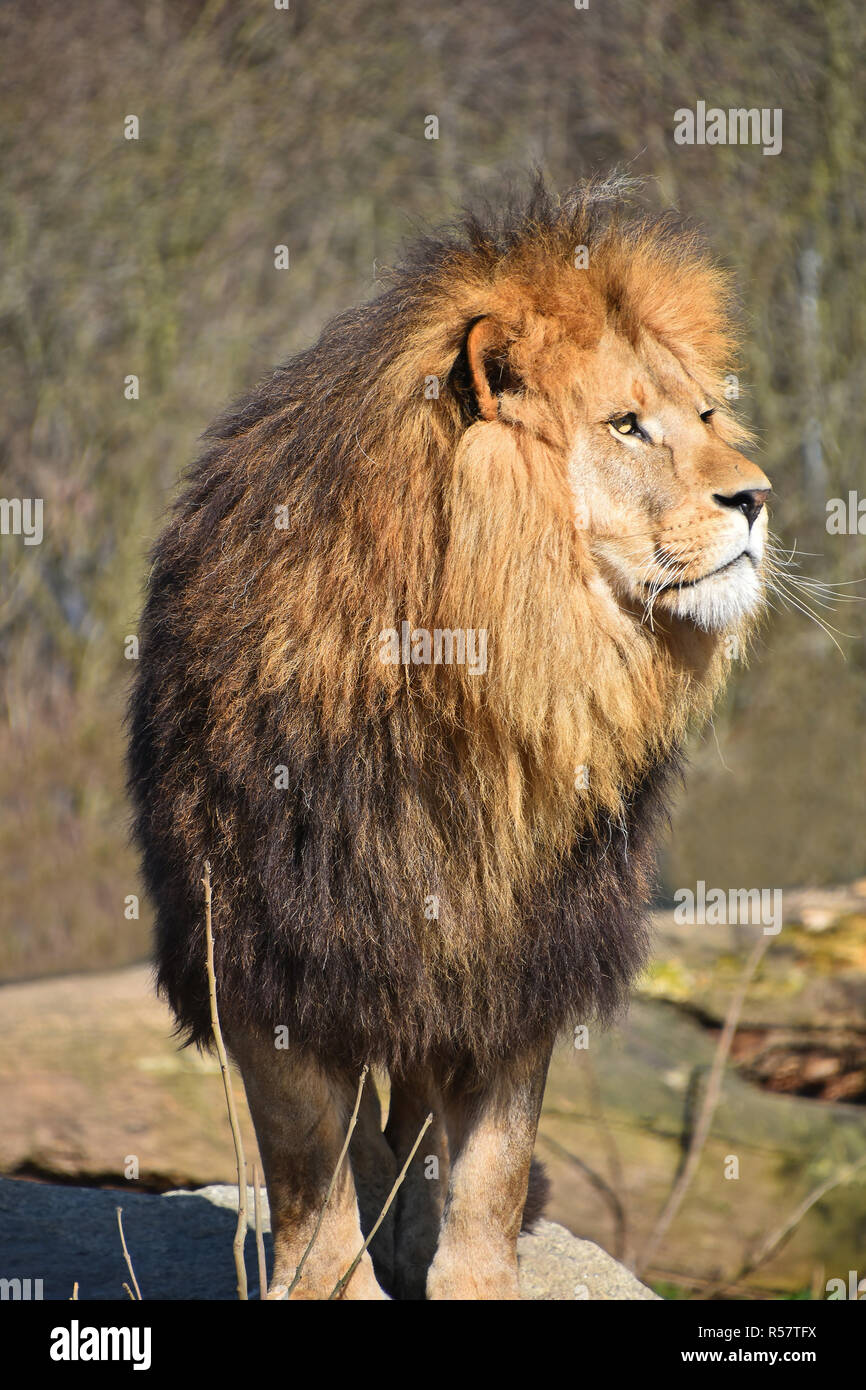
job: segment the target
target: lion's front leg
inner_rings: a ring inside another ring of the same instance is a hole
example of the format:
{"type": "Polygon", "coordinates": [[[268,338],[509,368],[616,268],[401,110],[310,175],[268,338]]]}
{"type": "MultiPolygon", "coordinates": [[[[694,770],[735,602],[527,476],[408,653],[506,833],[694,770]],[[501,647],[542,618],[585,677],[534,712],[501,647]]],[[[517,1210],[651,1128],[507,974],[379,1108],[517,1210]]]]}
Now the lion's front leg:
{"type": "MultiPolygon", "coordinates": [[[[356,1079],[334,1075],[323,1070],[312,1058],[297,1052],[277,1050],[268,1039],[235,1032],[228,1045],[241,1070],[267,1182],[274,1247],[274,1262],[268,1298],[284,1297],[316,1227],[343,1144],[357,1084],[356,1079]]],[[[292,1299],[327,1299],[361,1248],[363,1240],[351,1165],[345,1160],[320,1227],[292,1299]]],[[[348,1299],[382,1299],[386,1297],[375,1277],[369,1253],[365,1253],[341,1297],[348,1299]]]]}
{"type": "Polygon", "coordinates": [[[547,1046],[504,1067],[484,1082],[471,1075],[445,1089],[445,1114],[451,1158],[450,1180],[437,1251],[427,1278],[427,1299],[508,1300],[519,1299],[517,1248],[529,1180],[529,1172],[552,1046],[547,1046]]]}

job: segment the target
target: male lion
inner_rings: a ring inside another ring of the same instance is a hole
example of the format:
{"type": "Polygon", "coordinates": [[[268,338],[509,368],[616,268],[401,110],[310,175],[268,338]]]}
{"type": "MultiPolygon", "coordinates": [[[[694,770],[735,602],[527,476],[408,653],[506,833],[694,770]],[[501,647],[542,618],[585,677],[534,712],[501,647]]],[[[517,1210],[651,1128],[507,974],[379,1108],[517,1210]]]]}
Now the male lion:
{"type": "Polygon", "coordinates": [[[743,641],[762,603],[768,478],[734,446],[746,436],[725,407],[723,374],[731,347],[727,282],[690,233],[625,211],[619,184],[586,183],[559,201],[537,185],[525,205],[418,245],[374,302],[344,314],[216,424],[154,555],[131,716],[130,781],[148,885],[158,907],[158,979],[190,1041],[210,1040],[201,874],[213,864],[216,975],[224,1033],[243,1074],[267,1180],[274,1233],[273,1295],[289,1285],[324,1203],[363,1063],[389,1072],[391,1105],[383,1134],[377,1092],[368,1080],[351,1150],[294,1297],[326,1298],[357,1253],[429,1109],[435,1116],[382,1231],[345,1288],[347,1298],[518,1298],[516,1249],[549,1056],[557,1035],[580,1022],[611,1017],[644,961],[654,833],[688,727],[707,713],[725,675],[732,636],[743,641]]]}

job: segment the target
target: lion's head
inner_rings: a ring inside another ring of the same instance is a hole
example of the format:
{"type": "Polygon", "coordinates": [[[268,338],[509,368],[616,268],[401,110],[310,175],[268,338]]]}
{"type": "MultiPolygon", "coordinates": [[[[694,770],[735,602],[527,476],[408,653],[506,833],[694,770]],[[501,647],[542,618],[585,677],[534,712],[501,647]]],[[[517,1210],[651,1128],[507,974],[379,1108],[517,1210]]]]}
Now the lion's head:
{"type": "Polygon", "coordinates": [[[591,236],[590,213],[610,187],[584,189],[575,207],[564,206],[549,229],[502,256],[490,279],[487,311],[468,331],[466,349],[469,378],[481,418],[520,431],[547,448],[547,465],[566,477],[573,497],[575,524],[582,533],[584,561],[615,600],[639,620],[674,619],[714,632],[730,632],[755,613],[761,602],[769,481],[759,467],[735,448],[747,435],[728,409],[719,374],[731,345],[723,278],[687,235],[674,233],[667,223],[606,224],[591,236]]]}

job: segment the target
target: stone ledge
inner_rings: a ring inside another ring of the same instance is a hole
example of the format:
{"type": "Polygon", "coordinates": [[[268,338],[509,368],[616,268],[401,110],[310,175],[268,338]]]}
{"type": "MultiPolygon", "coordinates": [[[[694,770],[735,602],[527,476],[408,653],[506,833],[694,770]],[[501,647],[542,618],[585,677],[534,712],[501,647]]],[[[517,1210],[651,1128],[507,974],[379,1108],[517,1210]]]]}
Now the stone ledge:
{"type": "MultiPolygon", "coordinates": [[[[123,1208],[124,1232],[143,1298],[173,1300],[231,1300],[236,1296],[232,1244],[235,1223],[236,1188],[220,1185],[158,1196],[130,1191],[79,1188],[0,1178],[0,1278],[42,1279],[45,1299],[68,1300],[77,1281],[80,1300],[126,1299],[121,1285],[128,1280],[117,1231],[116,1206],[123,1208]]],[[[617,1300],[654,1299],[658,1296],[637,1281],[633,1275],[594,1243],[576,1238],[562,1226],[541,1220],[534,1231],[520,1236],[519,1251],[522,1292],[527,1300],[617,1300]]],[[[249,1240],[246,1251],[250,1298],[259,1297],[254,1242],[249,1240]]],[[[268,1231],[266,1196],[263,1192],[263,1214],[268,1231]]]]}

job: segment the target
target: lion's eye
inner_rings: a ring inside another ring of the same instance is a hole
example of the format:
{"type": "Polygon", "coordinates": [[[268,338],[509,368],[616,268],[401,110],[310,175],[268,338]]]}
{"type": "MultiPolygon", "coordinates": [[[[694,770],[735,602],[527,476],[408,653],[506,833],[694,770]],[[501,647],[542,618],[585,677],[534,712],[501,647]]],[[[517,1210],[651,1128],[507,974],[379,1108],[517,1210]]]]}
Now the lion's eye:
{"type": "Polygon", "coordinates": [[[612,429],[618,433],[625,436],[632,435],[644,438],[646,437],[638,424],[637,418],[634,412],[629,412],[618,417],[611,418],[608,422],[612,429]]]}
{"type": "Polygon", "coordinates": [[[700,418],[704,423],[708,423],[715,413],[715,408],[710,408],[700,413],[700,418]]]}

